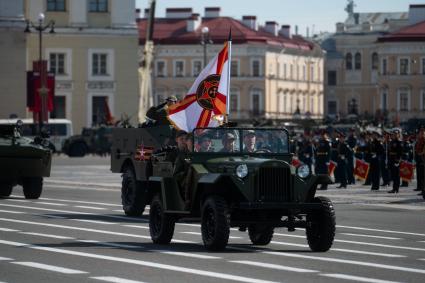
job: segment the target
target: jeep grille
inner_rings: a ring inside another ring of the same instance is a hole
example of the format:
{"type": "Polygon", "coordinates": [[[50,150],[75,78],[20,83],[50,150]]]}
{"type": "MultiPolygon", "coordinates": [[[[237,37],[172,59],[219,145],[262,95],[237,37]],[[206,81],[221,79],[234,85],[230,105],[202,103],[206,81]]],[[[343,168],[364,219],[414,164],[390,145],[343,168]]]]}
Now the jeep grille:
{"type": "Polygon", "coordinates": [[[291,177],[290,168],[274,167],[268,167],[266,168],[260,168],[259,173],[257,179],[257,197],[258,201],[270,201],[274,202],[279,201],[291,201],[291,177]]]}

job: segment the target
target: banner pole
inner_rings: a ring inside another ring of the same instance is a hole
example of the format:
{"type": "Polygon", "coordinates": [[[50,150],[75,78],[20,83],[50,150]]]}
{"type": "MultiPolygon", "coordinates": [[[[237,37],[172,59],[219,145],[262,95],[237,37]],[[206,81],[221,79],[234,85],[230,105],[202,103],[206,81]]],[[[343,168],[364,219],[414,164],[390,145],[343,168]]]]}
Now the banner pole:
{"type": "Polygon", "coordinates": [[[231,57],[232,51],[232,41],[231,28],[229,32],[228,43],[228,59],[227,86],[226,108],[225,123],[229,123],[228,122],[230,111],[230,89],[231,69],[231,65],[232,55],[231,57]]]}

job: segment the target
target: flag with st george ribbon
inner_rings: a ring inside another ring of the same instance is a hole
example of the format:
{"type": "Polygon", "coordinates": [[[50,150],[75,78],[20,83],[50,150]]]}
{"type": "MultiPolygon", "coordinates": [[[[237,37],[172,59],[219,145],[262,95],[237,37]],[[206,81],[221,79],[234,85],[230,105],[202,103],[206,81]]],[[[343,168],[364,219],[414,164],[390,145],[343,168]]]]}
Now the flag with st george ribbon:
{"type": "Polygon", "coordinates": [[[413,178],[415,166],[413,163],[405,161],[401,161],[400,164],[400,176],[402,180],[406,182],[410,182],[413,178]]]}
{"type": "Polygon", "coordinates": [[[178,129],[190,132],[196,128],[209,127],[215,127],[219,126],[218,117],[223,117],[228,113],[227,108],[230,79],[230,74],[231,42],[229,35],[229,39],[225,44],[223,48],[209,63],[202,71],[195,81],[188,93],[182,101],[168,108],[168,119],[178,129]]]}
{"type": "Polygon", "coordinates": [[[357,159],[356,158],[355,163],[354,175],[363,180],[366,180],[369,172],[370,166],[370,164],[361,159],[357,159]]]}

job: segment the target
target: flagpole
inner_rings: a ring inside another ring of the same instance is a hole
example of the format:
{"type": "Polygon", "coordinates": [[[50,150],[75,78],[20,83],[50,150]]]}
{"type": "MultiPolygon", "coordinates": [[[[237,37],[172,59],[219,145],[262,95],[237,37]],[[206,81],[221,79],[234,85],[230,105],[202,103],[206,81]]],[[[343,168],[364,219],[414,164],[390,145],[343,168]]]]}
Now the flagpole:
{"type": "Polygon", "coordinates": [[[232,59],[231,53],[232,55],[231,49],[232,45],[232,41],[231,28],[229,32],[228,43],[228,60],[227,87],[226,109],[225,122],[228,123],[228,117],[230,113],[230,88],[231,70],[231,57],[232,59]]]}

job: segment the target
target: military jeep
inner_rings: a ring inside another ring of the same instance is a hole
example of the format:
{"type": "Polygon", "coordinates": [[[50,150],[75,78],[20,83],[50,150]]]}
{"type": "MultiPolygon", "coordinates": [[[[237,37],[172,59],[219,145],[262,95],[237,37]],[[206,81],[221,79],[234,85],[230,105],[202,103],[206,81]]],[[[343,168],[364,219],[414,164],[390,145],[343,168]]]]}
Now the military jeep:
{"type": "Polygon", "coordinates": [[[114,129],[111,155],[113,172],[123,172],[122,191],[123,209],[127,215],[141,215],[146,204],[150,204],[149,225],[152,242],[159,244],[169,244],[172,239],[176,222],[200,222],[204,246],[209,250],[223,250],[227,245],[231,227],[237,227],[242,231],[248,231],[251,242],[255,245],[266,245],[270,243],[275,227],[286,227],[290,232],[298,228],[305,228],[308,243],[312,251],[323,252],[329,250],[332,245],[335,233],[335,212],[331,201],[324,197],[315,197],[317,185],[331,182],[327,175],[313,175],[308,166],[295,167],[290,165],[292,157],[289,151],[288,131],[281,129],[257,128],[203,128],[193,130],[193,147],[186,152],[181,152],[179,158],[185,162],[183,178],[176,170],[173,158],[168,158],[174,154],[173,150],[157,150],[172,139],[172,131],[166,127],[141,129],[114,129]]]}

